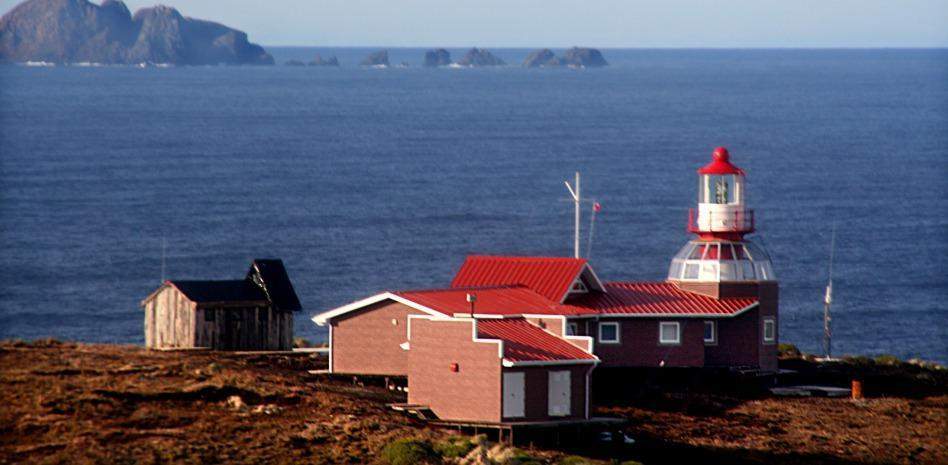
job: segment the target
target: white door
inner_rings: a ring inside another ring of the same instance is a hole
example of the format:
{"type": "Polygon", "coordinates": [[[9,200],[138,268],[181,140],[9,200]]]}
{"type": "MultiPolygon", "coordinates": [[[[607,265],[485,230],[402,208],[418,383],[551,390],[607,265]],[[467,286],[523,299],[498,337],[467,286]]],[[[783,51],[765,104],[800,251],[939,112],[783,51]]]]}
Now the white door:
{"type": "Polygon", "coordinates": [[[503,417],[507,418],[522,417],[525,415],[525,390],[524,373],[521,372],[503,373],[503,417]]]}
{"type": "Polygon", "coordinates": [[[548,390],[548,414],[551,416],[566,416],[570,414],[571,382],[570,371],[549,371],[548,390]]]}

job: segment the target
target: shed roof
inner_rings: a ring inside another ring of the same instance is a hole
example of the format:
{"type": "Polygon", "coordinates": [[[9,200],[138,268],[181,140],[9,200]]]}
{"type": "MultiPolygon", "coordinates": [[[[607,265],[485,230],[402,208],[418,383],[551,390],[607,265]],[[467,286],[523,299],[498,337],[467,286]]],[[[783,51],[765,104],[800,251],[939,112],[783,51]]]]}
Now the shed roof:
{"type": "Polygon", "coordinates": [[[552,301],[561,302],[566,296],[574,282],[587,267],[587,261],[582,258],[472,255],[467,257],[451,283],[451,287],[520,285],[525,286],[552,301]]]}
{"type": "Polygon", "coordinates": [[[302,309],[301,304],[286,271],[281,259],[255,259],[252,263],[245,280],[253,282],[260,287],[277,309],[287,311],[298,311],[302,309]]]}
{"type": "Polygon", "coordinates": [[[235,301],[245,302],[249,301],[258,302],[266,302],[267,298],[261,289],[244,280],[173,280],[166,282],[175,287],[190,300],[197,303],[224,302],[235,301]]]}
{"type": "Polygon", "coordinates": [[[533,362],[571,362],[582,361],[592,363],[599,361],[597,357],[529,322],[522,318],[511,318],[507,319],[482,319],[477,321],[477,333],[479,338],[496,339],[503,341],[503,359],[514,363],[533,362]]]}

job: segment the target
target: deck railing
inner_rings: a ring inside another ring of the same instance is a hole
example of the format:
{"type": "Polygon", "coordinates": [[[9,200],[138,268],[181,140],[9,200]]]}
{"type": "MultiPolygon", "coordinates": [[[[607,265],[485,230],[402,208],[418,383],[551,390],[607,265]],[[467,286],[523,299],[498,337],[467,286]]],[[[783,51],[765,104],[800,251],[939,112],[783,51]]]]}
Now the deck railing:
{"type": "Polygon", "coordinates": [[[746,209],[739,211],[724,213],[707,212],[708,218],[699,218],[699,214],[693,207],[689,211],[688,225],[687,228],[690,233],[714,232],[734,232],[746,234],[755,231],[755,219],[754,210],[750,209],[746,209]]]}

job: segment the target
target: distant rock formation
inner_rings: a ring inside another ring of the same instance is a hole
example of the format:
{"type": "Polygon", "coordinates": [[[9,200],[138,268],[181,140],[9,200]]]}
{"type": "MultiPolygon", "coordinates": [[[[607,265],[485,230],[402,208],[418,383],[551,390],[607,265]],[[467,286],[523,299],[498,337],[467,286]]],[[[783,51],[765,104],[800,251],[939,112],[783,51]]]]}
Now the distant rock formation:
{"type": "Polygon", "coordinates": [[[104,0],[100,6],[85,0],[27,0],[14,8],[0,19],[0,61],[13,62],[40,61],[58,63],[79,63],[84,62],[110,64],[165,63],[181,65],[238,64],[272,65],[275,61],[261,46],[249,42],[245,33],[213,22],[184,17],[176,9],[164,6],[139,9],[133,17],[123,2],[116,0],[104,0]]]}
{"type": "Polygon", "coordinates": [[[424,56],[424,67],[432,67],[447,66],[451,64],[451,60],[450,53],[446,50],[442,48],[427,51],[424,56]]]}
{"type": "Polygon", "coordinates": [[[507,64],[504,61],[498,58],[486,50],[475,48],[471,48],[458,62],[459,65],[464,66],[476,67],[495,66],[503,66],[507,64]]]}
{"type": "Polygon", "coordinates": [[[360,63],[361,66],[384,67],[388,67],[390,64],[387,50],[382,50],[371,53],[360,63]]]}
{"type": "Polygon", "coordinates": [[[543,49],[537,50],[529,54],[525,60],[522,66],[531,68],[542,67],[558,67],[563,66],[576,68],[597,67],[601,67],[608,66],[608,62],[604,58],[598,49],[574,47],[565,52],[562,57],[556,57],[554,53],[548,49],[543,49]]]}
{"type": "Polygon", "coordinates": [[[557,59],[558,63],[563,66],[578,67],[602,67],[610,65],[609,64],[598,49],[588,48],[573,47],[565,52],[563,56],[557,59]]]}
{"type": "Polygon", "coordinates": [[[549,49],[541,49],[532,52],[528,55],[523,63],[523,67],[533,68],[546,66],[550,66],[550,63],[555,61],[556,57],[554,53],[549,49]]]}
{"type": "Polygon", "coordinates": [[[285,66],[301,67],[306,65],[305,64],[305,63],[299,60],[298,60],[292,59],[294,60],[289,60],[285,62],[285,66]]]}
{"type": "Polygon", "coordinates": [[[308,63],[309,66],[317,66],[338,67],[339,63],[338,59],[334,55],[327,59],[324,59],[320,54],[316,54],[313,60],[308,63]]]}

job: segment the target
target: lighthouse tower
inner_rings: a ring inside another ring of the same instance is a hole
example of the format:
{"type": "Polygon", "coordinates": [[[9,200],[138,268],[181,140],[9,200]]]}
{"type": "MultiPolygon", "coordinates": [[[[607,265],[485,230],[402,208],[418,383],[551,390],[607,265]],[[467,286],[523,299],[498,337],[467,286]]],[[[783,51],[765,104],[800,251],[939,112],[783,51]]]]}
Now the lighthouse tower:
{"type": "Polygon", "coordinates": [[[757,286],[742,285],[775,281],[770,258],[761,246],[745,240],[745,235],[755,232],[754,211],[745,206],[746,183],[743,170],[731,163],[729,153],[725,147],[719,147],[713,151],[711,162],[698,170],[698,207],[689,211],[688,231],[698,236],[686,244],[673,258],[669,270],[668,279],[679,284],[682,289],[718,297],[754,294],[757,286]]]}

